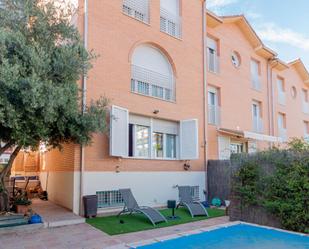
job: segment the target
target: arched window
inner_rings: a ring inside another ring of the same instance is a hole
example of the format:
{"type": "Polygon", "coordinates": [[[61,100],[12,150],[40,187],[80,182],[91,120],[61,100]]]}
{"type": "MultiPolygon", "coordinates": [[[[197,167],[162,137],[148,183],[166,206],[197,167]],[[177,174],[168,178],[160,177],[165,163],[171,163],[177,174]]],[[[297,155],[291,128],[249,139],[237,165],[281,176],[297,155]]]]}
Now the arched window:
{"type": "Polygon", "coordinates": [[[141,45],[135,49],[132,56],[131,75],[131,91],[137,93],[158,98],[166,100],[171,101],[175,100],[175,96],[173,71],[171,65],[168,60],[159,49],[148,45],[141,45]]]}

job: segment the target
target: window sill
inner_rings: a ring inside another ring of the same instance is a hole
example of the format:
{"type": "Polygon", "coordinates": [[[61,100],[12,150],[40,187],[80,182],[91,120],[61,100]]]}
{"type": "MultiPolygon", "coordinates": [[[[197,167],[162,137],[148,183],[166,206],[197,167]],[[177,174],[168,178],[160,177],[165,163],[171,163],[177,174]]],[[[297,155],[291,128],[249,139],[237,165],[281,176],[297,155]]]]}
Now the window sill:
{"type": "Polygon", "coordinates": [[[168,103],[176,104],[176,101],[174,100],[167,100],[160,98],[152,96],[139,93],[131,91],[129,91],[133,94],[134,94],[145,97],[154,99],[167,102],[168,103]]]}
{"type": "Polygon", "coordinates": [[[220,72],[211,71],[210,69],[207,69],[208,72],[218,76],[220,75],[220,72]]]}
{"type": "Polygon", "coordinates": [[[183,160],[176,158],[154,158],[138,157],[123,157],[124,159],[139,160],[148,160],[163,161],[183,161],[183,160]]]}
{"type": "Polygon", "coordinates": [[[173,38],[179,41],[183,41],[182,37],[180,37],[174,36],[170,34],[167,32],[161,30],[160,29],[161,33],[168,35],[168,36],[173,38]]]}
{"type": "Polygon", "coordinates": [[[122,11],[122,14],[125,15],[125,16],[137,21],[150,27],[150,25],[151,27],[150,22],[143,21],[128,14],[122,11]]]}

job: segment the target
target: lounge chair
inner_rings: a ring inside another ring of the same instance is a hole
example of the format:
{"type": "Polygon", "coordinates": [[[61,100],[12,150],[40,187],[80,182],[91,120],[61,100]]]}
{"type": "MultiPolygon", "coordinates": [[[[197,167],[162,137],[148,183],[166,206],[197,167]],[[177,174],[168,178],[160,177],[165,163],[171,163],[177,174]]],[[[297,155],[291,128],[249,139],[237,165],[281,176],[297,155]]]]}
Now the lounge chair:
{"type": "Polygon", "coordinates": [[[146,206],[139,206],[136,201],[131,191],[131,189],[121,189],[119,190],[125,204],[124,209],[117,215],[119,216],[122,214],[127,213],[131,213],[129,214],[136,213],[141,213],[145,215],[151,222],[155,227],[156,223],[163,222],[167,222],[166,218],[159,212],[156,210],[150,207],[146,206]]]}
{"type": "Polygon", "coordinates": [[[208,213],[204,206],[198,201],[195,201],[192,196],[191,192],[192,188],[191,186],[178,186],[179,194],[179,204],[177,205],[177,209],[179,206],[183,206],[186,207],[189,211],[193,219],[194,216],[208,216],[208,213]]]}

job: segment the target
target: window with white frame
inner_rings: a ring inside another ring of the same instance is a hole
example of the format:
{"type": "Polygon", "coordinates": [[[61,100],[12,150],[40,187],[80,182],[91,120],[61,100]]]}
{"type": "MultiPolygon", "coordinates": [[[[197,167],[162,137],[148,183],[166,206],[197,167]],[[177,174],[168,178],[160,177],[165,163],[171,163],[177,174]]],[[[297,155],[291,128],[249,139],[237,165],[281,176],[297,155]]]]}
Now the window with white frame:
{"type": "Polygon", "coordinates": [[[283,78],[279,78],[278,76],[277,80],[278,96],[278,103],[282,105],[285,105],[286,101],[286,100],[285,86],[283,78]]]}
{"type": "Polygon", "coordinates": [[[110,135],[110,156],[125,157],[152,159],[172,159],[191,160],[199,158],[198,133],[198,123],[196,119],[183,120],[179,122],[176,122],[153,118],[133,114],[129,114],[128,110],[124,108],[116,106],[112,106],[111,112],[110,135]]]}
{"type": "Polygon", "coordinates": [[[123,0],[123,6],[122,4],[123,12],[124,13],[140,21],[147,23],[149,23],[149,0],[123,0]]]}
{"type": "Polygon", "coordinates": [[[278,113],[278,133],[279,137],[281,137],[283,141],[286,141],[287,139],[286,121],[286,115],[283,113],[278,113]]]}
{"type": "Polygon", "coordinates": [[[308,114],[309,113],[309,109],[308,94],[308,90],[304,89],[302,89],[302,108],[304,113],[308,114]]]}
{"type": "Polygon", "coordinates": [[[260,62],[257,61],[253,59],[251,61],[251,80],[253,89],[257,90],[261,90],[261,84],[260,77],[261,71],[260,66],[260,62]]]}
{"type": "Polygon", "coordinates": [[[305,141],[309,142],[309,122],[307,121],[305,121],[303,122],[304,126],[304,137],[305,141]]]}
{"type": "Polygon", "coordinates": [[[253,101],[252,108],[252,113],[253,131],[256,132],[261,133],[263,130],[263,125],[261,111],[261,103],[257,101],[253,101]]]}
{"type": "Polygon", "coordinates": [[[209,87],[208,92],[208,122],[209,124],[218,125],[220,124],[220,110],[218,96],[219,89],[213,87],[209,87]]]}
{"type": "Polygon", "coordinates": [[[131,90],[132,92],[152,97],[169,101],[175,101],[175,87],[172,67],[167,58],[163,54],[163,53],[156,48],[148,45],[142,45],[136,48],[132,56],[131,75],[131,90]]]}
{"type": "Polygon", "coordinates": [[[218,41],[212,38],[208,37],[207,38],[207,57],[208,71],[215,73],[219,73],[219,65],[218,48],[218,41]]]}
{"type": "Polygon", "coordinates": [[[111,190],[106,191],[97,191],[96,194],[98,199],[97,206],[98,208],[113,207],[122,206],[124,202],[119,190],[111,190]]]}
{"type": "Polygon", "coordinates": [[[172,36],[179,38],[181,37],[181,22],[180,11],[179,0],[160,0],[160,30],[172,36]]]}

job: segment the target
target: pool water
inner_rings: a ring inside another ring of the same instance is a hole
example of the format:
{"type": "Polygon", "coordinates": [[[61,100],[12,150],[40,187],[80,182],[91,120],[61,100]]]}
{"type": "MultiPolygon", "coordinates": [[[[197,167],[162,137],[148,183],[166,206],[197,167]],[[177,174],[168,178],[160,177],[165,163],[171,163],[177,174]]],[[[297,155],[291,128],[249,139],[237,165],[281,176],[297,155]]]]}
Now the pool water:
{"type": "Polygon", "coordinates": [[[224,228],[220,228],[210,231],[183,237],[140,247],[140,249],[196,249],[229,249],[309,249],[309,236],[303,236],[291,233],[244,224],[236,224],[238,225],[229,226],[224,228]]]}

